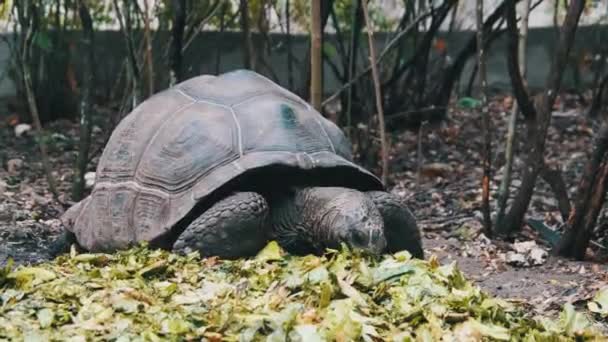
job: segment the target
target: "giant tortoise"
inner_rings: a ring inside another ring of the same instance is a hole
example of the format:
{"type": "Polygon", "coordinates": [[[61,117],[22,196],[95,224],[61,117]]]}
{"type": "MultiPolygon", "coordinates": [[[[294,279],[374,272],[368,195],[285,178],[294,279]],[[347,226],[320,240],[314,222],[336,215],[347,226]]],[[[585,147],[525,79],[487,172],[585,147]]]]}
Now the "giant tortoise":
{"type": "Polygon", "coordinates": [[[90,195],[67,210],[62,219],[66,230],[55,246],[56,254],[72,244],[90,252],[112,252],[145,241],[152,247],[168,249],[178,252],[197,251],[202,255],[229,258],[245,257],[254,254],[272,239],[293,254],[321,253],[328,248],[338,248],[343,244],[377,254],[406,250],[416,257],[423,258],[420,234],[413,216],[397,197],[386,191],[381,181],[367,170],[353,162],[350,144],[339,128],[301,99],[265,77],[251,71],[237,70],[217,76],[203,75],[186,80],[147,99],[122,120],[113,132],[102,154],[96,172],[96,182],[90,195]]]}

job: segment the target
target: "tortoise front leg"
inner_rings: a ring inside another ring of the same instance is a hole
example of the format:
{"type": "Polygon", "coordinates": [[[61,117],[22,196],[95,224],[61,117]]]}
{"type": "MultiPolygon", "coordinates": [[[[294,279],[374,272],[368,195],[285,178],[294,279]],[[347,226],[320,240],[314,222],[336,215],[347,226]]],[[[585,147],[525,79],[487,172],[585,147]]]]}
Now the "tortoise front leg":
{"type": "Polygon", "coordinates": [[[52,258],[54,258],[62,254],[69,252],[72,245],[75,245],[77,251],[82,250],[78,244],[75,233],[65,230],[54,240],[50,243],[48,248],[49,254],[52,258]]]}
{"type": "Polygon", "coordinates": [[[370,191],[365,193],[373,200],[383,217],[385,233],[387,241],[387,251],[390,253],[406,250],[411,253],[414,257],[422,259],[424,256],[420,232],[413,215],[407,207],[401,202],[397,196],[387,192],[379,191],[370,191]]]}
{"type": "Polygon", "coordinates": [[[225,258],[234,258],[252,256],[262,249],[268,241],[268,205],[264,197],[254,192],[238,192],[219,201],[192,222],[180,235],[173,246],[175,252],[185,252],[198,251],[202,257],[215,256],[225,258]]]}

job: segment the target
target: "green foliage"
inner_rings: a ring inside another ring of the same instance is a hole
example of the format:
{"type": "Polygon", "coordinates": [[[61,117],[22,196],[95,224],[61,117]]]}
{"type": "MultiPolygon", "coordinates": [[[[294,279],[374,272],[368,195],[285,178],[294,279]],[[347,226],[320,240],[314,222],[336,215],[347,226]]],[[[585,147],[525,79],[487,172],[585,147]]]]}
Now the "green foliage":
{"type": "Polygon", "coordinates": [[[592,300],[588,303],[588,307],[590,311],[597,313],[604,317],[608,317],[608,285],[599,290],[592,300]]]}
{"type": "Polygon", "coordinates": [[[458,106],[464,108],[469,109],[473,109],[477,108],[481,105],[481,101],[477,99],[470,97],[463,97],[458,100],[458,106]]]}
{"type": "Polygon", "coordinates": [[[427,261],[412,259],[407,252],[377,258],[349,251],[330,251],[324,256],[290,256],[273,241],[254,258],[234,260],[202,259],[195,253],[182,256],[141,246],[114,254],[77,254],[73,251],[50,262],[32,267],[21,266],[14,270],[7,268],[0,272],[1,295],[0,338],[12,340],[182,340],[271,341],[381,340],[404,341],[423,340],[570,341],[597,336],[584,315],[567,305],[559,320],[530,316],[520,307],[507,301],[490,297],[468,282],[454,264],[440,266],[433,256],[427,261]]]}
{"type": "MultiPolygon", "coordinates": [[[[334,7],[340,30],[345,33],[351,33],[351,19],[355,4],[355,1],[349,0],[334,0],[334,7]]],[[[389,20],[382,11],[379,3],[371,1],[369,5],[370,17],[374,26],[374,31],[385,31],[394,30],[396,23],[394,20],[389,20]]],[[[292,18],[300,27],[304,28],[308,31],[310,31],[310,1],[292,1],[292,18]]],[[[333,25],[333,21],[329,20],[328,25],[333,25]]]]}

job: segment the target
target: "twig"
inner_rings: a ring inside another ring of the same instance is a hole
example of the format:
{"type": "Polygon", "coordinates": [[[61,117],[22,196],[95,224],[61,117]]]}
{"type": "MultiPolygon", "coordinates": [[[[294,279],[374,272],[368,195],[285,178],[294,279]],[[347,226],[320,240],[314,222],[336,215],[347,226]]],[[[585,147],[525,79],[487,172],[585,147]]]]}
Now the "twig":
{"type": "Polygon", "coordinates": [[[120,27],[125,39],[127,49],[128,57],[127,69],[131,77],[132,89],[132,108],[135,108],[139,103],[139,81],[140,73],[135,50],[131,29],[130,10],[129,1],[125,0],[123,9],[125,13],[124,19],[117,0],[113,0],[113,2],[120,27]]]}
{"type": "MultiPolygon", "coordinates": [[[[416,18],[405,28],[401,31],[390,41],[379,55],[376,61],[375,66],[377,66],[383,59],[395,46],[399,40],[417,26],[419,22],[425,19],[433,13],[429,10],[416,18]]],[[[348,89],[357,82],[360,78],[364,76],[372,70],[372,66],[370,65],[365,69],[350,80],[339,89],[333,94],[325,100],[323,101],[322,106],[324,106],[330,103],[334,100],[344,91],[348,89]]]]}
{"type": "Polygon", "coordinates": [[[149,7],[148,0],[144,0],[144,16],[143,14],[144,22],[144,35],[146,48],[145,55],[146,62],[147,66],[148,80],[148,98],[154,94],[154,63],[153,58],[151,38],[150,31],[150,24],[149,7]]]}
{"type": "Polygon", "coordinates": [[[292,44],[291,29],[290,0],[286,0],[285,8],[286,32],[287,57],[288,77],[288,82],[289,90],[293,90],[294,83],[293,76],[293,55],[292,44]]]}
{"type": "Polygon", "coordinates": [[[422,146],[423,134],[424,128],[427,123],[427,121],[423,121],[420,126],[419,128],[417,146],[417,184],[419,187],[421,183],[422,171],[422,159],[423,161],[422,154],[422,146]]]}
{"type": "Polygon", "coordinates": [[[321,15],[321,0],[312,0],[311,11],[311,51],[310,55],[311,71],[311,76],[310,91],[311,97],[310,102],[315,109],[319,111],[321,110],[322,94],[322,38],[321,15]]]}
{"type": "Polygon", "coordinates": [[[433,218],[425,220],[420,220],[419,222],[423,224],[439,224],[457,220],[467,218],[475,218],[475,216],[471,214],[462,214],[458,215],[446,217],[433,218]]]}
{"type": "Polygon", "coordinates": [[[79,147],[75,172],[75,179],[72,191],[72,196],[75,201],[82,200],[85,184],[84,176],[87,170],[90,146],[92,125],[91,118],[92,107],[91,98],[91,88],[93,87],[94,79],[93,67],[95,62],[94,39],[92,20],[86,1],[78,0],[78,11],[83,31],[81,41],[86,52],[83,65],[83,80],[80,107],[79,147]]]}
{"type": "Polygon", "coordinates": [[[197,35],[201,33],[204,27],[214,16],[218,10],[219,9],[224,6],[220,6],[221,1],[217,1],[212,5],[213,7],[208,15],[201,21],[196,29],[196,30],[188,39],[182,48],[182,54],[185,53],[185,52],[192,43],[196,37],[197,35]]]}
{"type": "Polygon", "coordinates": [[[243,42],[244,46],[243,53],[243,65],[245,69],[252,69],[253,65],[252,61],[253,55],[253,46],[251,34],[250,30],[249,17],[249,9],[247,0],[240,0],[240,7],[241,19],[240,23],[241,27],[241,31],[243,35],[243,42]]]}
{"type": "Polygon", "coordinates": [[[478,81],[480,86],[481,96],[481,117],[484,145],[482,149],[483,162],[482,191],[482,208],[484,228],[484,232],[488,237],[492,237],[492,223],[490,213],[490,205],[489,201],[490,193],[491,165],[491,144],[490,119],[488,110],[487,89],[487,77],[484,45],[483,14],[483,0],[477,0],[476,20],[477,28],[478,68],[478,81]]]}
{"type": "Polygon", "coordinates": [[[369,17],[368,5],[366,1],[362,7],[367,29],[369,45],[370,61],[374,83],[376,102],[376,108],[378,112],[380,137],[381,139],[382,169],[382,182],[386,184],[388,177],[388,142],[386,137],[382,96],[379,76],[377,68],[376,55],[373,34],[374,36],[374,32],[371,21],[369,17]]]}
{"type": "MultiPolygon", "coordinates": [[[[362,4],[362,0],[356,0],[356,6],[352,9],[351,26],[351,35],[349,44],[348,67],[347,79],[351,79],[356,71],[356,59],[359,42],[359,35],[361,27],[360,22],[360,13],[362,4]]],[[[346,122],[346,134],[350,139],[352,128],[352,107],[354,88],[349,87],[347,95],[346,122]]]]}

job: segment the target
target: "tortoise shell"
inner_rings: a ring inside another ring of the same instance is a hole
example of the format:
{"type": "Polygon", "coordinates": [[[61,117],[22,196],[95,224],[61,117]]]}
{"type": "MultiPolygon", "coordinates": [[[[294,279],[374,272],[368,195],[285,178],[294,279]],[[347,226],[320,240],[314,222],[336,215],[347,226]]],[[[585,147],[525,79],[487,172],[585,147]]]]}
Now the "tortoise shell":
{"type": "Polygon", "coordinates": [[[140,104],[120,122],[113,132],[102,154],[96,172],[96,182],[90,195],[66,212],[63,219],[71,221],[65,226],[75,234],[79,244],[89,251],[105,251],[126,248],[140,241],[158,241],[179,233],[175,227],[183,224],[196,205],[235,179],[255,170],[262,174],[272,166],[284,166],[288,171],[321,170],[325,172],[309,176],[325,184],[347,186],[363,190],[384,188],[379,179],[352,161],[351,147],[341,130],[300,98],[263,76],[251,71],[239,70],[217,76],[203,75],[189,79],[155,95],[140,104]]]}

